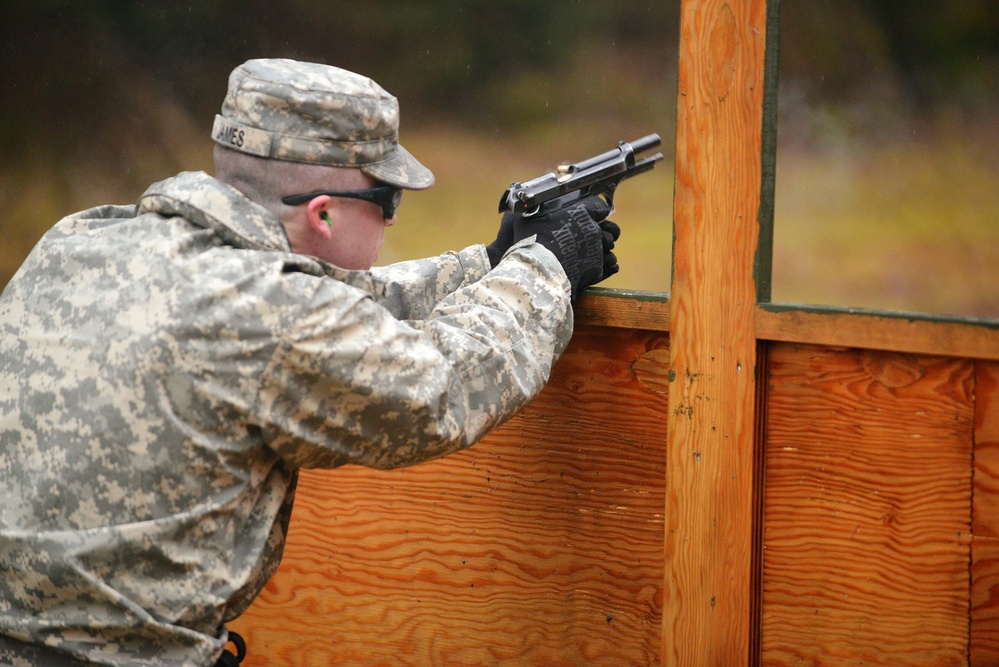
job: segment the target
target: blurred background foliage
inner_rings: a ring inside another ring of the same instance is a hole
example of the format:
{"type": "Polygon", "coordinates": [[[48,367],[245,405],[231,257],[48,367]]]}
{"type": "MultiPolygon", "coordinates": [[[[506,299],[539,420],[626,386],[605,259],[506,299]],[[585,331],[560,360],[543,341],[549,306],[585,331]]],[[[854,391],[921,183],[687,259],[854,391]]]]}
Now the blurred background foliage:
{"type": "MultiPolygon", "coordinates": [[[[666,291],[669,287],[679,1],[495,0],[239,1],[171,2],[35,0],[29,3],[0,3],[0,282],[5,284],[42,233],[63,215],[101,203],[135,201],[150,183],[186,169],[212,170],[209,131],[232,68],[249,57],[286,57],[334,64],[371,76],[401,100],[403,142],[439,176],[431,191],[408,194],[381,257],[384,263],[491,240],[498,222],[496,203],[505,186],[654,131],[664,138],[665,165],[621,187],[615,218],[625,229],[619,248],[622,270],[607,286],[666,291]]],[[[782,0],[774,281],[773,299],[999,318],[999,4],[992,0],[782,0]]]]}

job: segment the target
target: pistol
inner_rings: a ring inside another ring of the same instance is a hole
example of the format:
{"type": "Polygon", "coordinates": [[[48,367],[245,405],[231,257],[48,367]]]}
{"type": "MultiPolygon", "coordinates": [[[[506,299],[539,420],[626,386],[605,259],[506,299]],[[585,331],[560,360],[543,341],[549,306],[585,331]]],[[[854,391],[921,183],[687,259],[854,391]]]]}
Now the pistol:
{"type": "Polygon", "coordinates": [[[554,171],[523,183],[513,182],[500,198],[499,212],[513,211],[527,217],[561,208],[580,198],[595,195],[603,197],[613,209],[613,198],[617,187],[622,180],[651,170],[663,156],[662,152],[640,159],[636,159],[636,154],[660,145],[661,141],[659,134],[651,134],[632,142],[620,142],[617,148],[573,164],[561,164],[554,171]]]}

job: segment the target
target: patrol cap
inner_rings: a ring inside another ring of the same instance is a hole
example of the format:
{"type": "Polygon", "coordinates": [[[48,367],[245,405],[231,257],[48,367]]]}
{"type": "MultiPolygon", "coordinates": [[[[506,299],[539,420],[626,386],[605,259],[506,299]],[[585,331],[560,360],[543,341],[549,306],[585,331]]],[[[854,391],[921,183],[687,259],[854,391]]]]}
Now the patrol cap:
{"type": "Polygon", "coordinates": [[[371,79],[337,67],[284,59],[253,59],[232,70],[220,115],[216,116],[212,132],[213,140],[222,146],[256,156],[286,161],[358,168],[378,180],[397,187],[415,190],[429,188],[434,182],[433,174],[400,145],[398,140],[399,102],[371,79]]]}

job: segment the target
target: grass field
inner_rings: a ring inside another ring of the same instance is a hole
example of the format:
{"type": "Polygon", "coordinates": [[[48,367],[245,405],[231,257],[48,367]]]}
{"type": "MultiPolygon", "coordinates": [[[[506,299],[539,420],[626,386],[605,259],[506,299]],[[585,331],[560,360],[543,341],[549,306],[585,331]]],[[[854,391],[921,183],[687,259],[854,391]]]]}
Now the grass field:
{"type": "Polygon", "coordinates": [[[778,152],[773,291],[775,300],[999,318],[999,169],[994,132],[973,136],[944,133],[928,138],[879,146],[845,145],[819,153],[778,152]]]}
{"type": "MultiPolygon", "coordinates": [[[[987,133],[923,139],[874,147],[848,141],[816,151],[781,149],[778,154],[773,300],[999,318],[999,161],[994,140],[987,133]]],[[[452,129],[414,131],[404,135],[406,146],[437,173],[437,185],[427,192],[406,193],[397,225],[389,231],[379,264],[428,255],[492,239],[499,219],[496,209],[500,194],[511,180],[525,180],[549,170],[562,160],[576,160],[611,147],[620,137],[599,136],[600,127],[536,141],[523,137],[511,140],[452,129]]],[[[101,163],[57,164],[39,162],[0,172],[0,286],[6,283],[37,239],[58,217],[96,204],[133,202],[148,183],[183,169],[210,169],[210,151],[199,144],[199,148],[174,148],[157,162],[115,169],[101,163]]],[[[609,287],[669,291],[673,182],[671,155],[655,171],[622,184],[614,217],[624,230],[617,249],[622,271],[604,284],[609,287]]]]}

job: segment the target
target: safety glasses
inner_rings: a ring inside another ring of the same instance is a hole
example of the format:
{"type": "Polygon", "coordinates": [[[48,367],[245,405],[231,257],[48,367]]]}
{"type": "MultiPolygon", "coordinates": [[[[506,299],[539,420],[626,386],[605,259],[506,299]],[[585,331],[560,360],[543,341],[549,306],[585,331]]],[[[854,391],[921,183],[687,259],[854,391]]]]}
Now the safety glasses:
{"type": "Polygon", "coordinates": [[[389,220],[393,218],[402,198],[402,189],[387,185],[364,189],[333,191],[316,191],[302,194],[290,195],[282,198],[282,202],[287,205],[294,206],[303,204],[316,197],[326,195],[325,196],[355,199],[366,201],[376,204],[381,208],[384,219],[389,220]]]}

